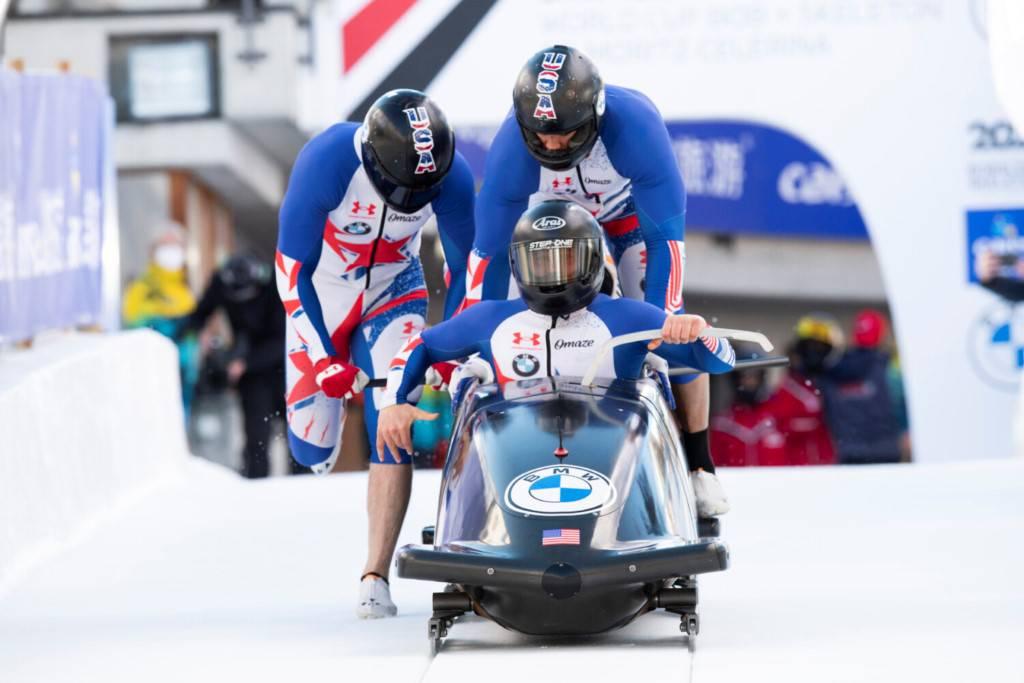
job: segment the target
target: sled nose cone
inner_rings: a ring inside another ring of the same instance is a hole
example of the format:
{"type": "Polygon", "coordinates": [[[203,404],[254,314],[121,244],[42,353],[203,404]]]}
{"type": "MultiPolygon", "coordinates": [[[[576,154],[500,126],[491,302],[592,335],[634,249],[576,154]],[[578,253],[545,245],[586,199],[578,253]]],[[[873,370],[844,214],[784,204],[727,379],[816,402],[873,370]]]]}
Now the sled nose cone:
{"type": "Polygon", "coordinates": [[[577,594],[581,587],[582,580],[579,571],[571,565],[564,563],[557,563],[550,566],[544,573],[542,577],[542,589],[551,597],[557,599],[567,599],[577,594]]]}

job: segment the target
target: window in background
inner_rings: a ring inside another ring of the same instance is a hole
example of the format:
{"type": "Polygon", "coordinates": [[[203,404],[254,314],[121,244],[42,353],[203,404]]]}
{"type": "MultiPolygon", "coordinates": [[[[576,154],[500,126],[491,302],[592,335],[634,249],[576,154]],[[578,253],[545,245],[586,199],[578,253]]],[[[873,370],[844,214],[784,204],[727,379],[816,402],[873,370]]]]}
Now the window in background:
{"type": "Polygon", "coordinates": [[[181,119],[214,118],[220,116],[219,89],[219,61],[216,34],[196,34],[195,35],[125,36],[112,37],[110,41],[110,84],[117,107],[118,122],[139,122],[181,119]]]}
{"type": "Polygon", "coordinates": [[[183,12],[222,9],[237,9],[241,0],[13,0],[13,15],[19,16],[106,13],[135,13],[177,11],[183,12]]]}

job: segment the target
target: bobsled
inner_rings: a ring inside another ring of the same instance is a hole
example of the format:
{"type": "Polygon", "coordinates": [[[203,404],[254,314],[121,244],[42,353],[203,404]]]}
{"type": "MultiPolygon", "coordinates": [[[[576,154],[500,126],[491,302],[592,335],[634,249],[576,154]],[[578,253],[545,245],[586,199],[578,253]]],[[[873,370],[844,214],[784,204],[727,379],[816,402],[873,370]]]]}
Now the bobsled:
{"type": "Polygon", "coordinates": [[[435,653],[458,617],[472,612],[514,631],[535,635],[589,635],[616,629],[653,610],[664,609],[680,615],[680,630],[692,639],[699,631],[697,575],[726,570],[730,555],[712,520],[698,520],[686,459],[669,402],[671,394],[657,372],[638,380],[600,379],[589,372],[583,378],[559,377],[475,386],[456,408],[454,429],[442,477],[436,523],[424,530],[424,544],[402,546],[394,557],[399,577],[446,583],[445,590],[435,593],[428,634],[435,653]]]}

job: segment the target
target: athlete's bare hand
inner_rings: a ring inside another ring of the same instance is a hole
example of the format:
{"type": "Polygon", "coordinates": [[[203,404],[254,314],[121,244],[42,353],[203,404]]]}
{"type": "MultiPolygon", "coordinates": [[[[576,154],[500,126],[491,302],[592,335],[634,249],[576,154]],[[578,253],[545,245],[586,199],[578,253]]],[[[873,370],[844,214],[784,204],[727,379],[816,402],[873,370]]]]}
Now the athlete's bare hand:
{"type": "Polygon", "coordinates": [[[376,450],[379,461],[384,463],[385,459],[384,448],[388,449],[396,463],[400,462],[399,447],[412,453],[411,424],[417,420],[434,420],[438,418],[438,413],[431,413],[409,404],[397,404],[380,410],[378,418],[378,426],[376,442],[376,450]]]}
{"type": "Polygon", "coordinates": [[[696,315],[684,314],[682,315],[669,315],[665,320],[662,330],[662,336],[651,341],[648,345],[648,349],[655,350],[663,343],[682,344],[694,342],[699,338],[700,333],[709,326],[703,317],[696,315]]]}

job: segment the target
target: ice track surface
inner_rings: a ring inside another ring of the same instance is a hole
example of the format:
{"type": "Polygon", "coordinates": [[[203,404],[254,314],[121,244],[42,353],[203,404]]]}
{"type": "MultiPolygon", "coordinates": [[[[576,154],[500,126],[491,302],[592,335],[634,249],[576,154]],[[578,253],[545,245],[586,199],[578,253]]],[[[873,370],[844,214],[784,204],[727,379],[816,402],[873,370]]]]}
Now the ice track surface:
{"type": "MultiPolygon", "coordinates": [[[[214,466],[194,460],[179,478],[96,529],[87,539],[31,572],[0,598],[0,682],[77,681],[275,681],[483,681],[711,681],[1024,681],[1020,645],[1024,636],[1024,462],[1009,461],[940,466],[728,471],[722,475],[735,507],[722,524],[732,550],[733,568],[701,582],[702,631],[691,656],[672,616],[652,613],[621,632],[589,639],[546,641],[519,636],[476,618],[457,622],[439,657],[429,659],[426,624],[433,585],[396,580],[393,593],[401,611],[397,619],[363,622],[354,618],[353,608],[364,549],[364,475],[246,481],[214,466]]],[[[418,472],[402,543],[416,541],[419,528],[433,519],[438,473],[418,472]]]]}

